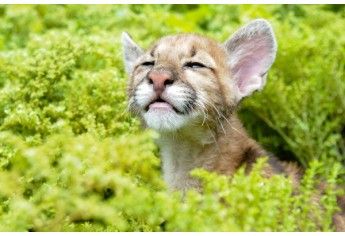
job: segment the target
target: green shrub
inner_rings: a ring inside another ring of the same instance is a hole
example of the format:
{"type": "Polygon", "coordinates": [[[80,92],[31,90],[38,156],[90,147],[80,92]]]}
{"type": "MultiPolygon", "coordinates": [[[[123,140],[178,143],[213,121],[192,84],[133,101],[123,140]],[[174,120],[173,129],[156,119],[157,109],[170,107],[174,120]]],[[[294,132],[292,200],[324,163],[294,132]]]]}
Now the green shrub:
{"type": "Polygon", "coordinates": [[[345,36],[339,30],[345,21],[339,19],[333,14],[325,13],[316,7],[313,7],[313,11],[305,11],[305,17],[285,20],[279,26],[275,27],[279,43],[278,55],[276,61],[269,77],[270,81],[263,92],[246,101],[244,108],[249,110],[250,115],[257,117],[268,126],[277,132],[287,147],[306,168],[311,160],[317,160],[321,159],[326,162],[336,160],[345,164],[344,151],[341,147],[341,143],[343,143],[341,131],[345,126],[345,85],[344,80],[345,50],[345,36]],[[268,106],[270,109],[261,109],[268,106]]]}
{"type": "Polygon", "coordinates": [[[345,39],[342,29],[344,24],[345,8],[338,6],[268,5],[72,5],[1,5],[0,13],[0,231],[332,231],[331,216],[337,211],[336,196],[340,193],[335,186],[342,185],[343,166],[345,162],[344,116],[345,108],[344,57],[345,39]],[[157,148],[152,141],[158,134],[139,129],[139,121],[126,112],[126,78],[123,68],[120,39],[121,31],[129,31],[144,48],[165,34],[194,31],[223,41],[238,27],[252,18],[266,17],[274,26],[279,46],[277,59],[269,75],[266,89],[241,103],[240,115],[250,134],[269,150],[285,159],[296,160],[308,168],[300,186],[295,189],[287,178],[278,175],[270,179],[263,178],[259,173],[265,164],[264,158],[247,177],[242,169],[231,178],[200,170],[192,172],[204,185],[203,195],[190,190],[183,198],[179,192],[168,193],[160,175],[160,164],[157,148]],[[316,209],[310,204],[311,198],[317,193],[316,186],[321,180],[329,185],[318,202],[324,210],[316,209]]]}

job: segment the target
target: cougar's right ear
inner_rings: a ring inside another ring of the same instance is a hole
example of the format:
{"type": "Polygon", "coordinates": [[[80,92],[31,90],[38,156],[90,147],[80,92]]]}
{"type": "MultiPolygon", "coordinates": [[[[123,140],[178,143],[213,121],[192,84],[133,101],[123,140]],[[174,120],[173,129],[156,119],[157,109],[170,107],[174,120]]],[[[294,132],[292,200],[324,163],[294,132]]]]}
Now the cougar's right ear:
{"type": "Polygon", "coordinates": [[[123,32],[122,35],[122,42],[123,54],[125,65],[126,71],[130,76],[133,72],[134,66],[136,60],[144,53],[140,47],[135,43],[129,33],[125,32],[123,32]]]}

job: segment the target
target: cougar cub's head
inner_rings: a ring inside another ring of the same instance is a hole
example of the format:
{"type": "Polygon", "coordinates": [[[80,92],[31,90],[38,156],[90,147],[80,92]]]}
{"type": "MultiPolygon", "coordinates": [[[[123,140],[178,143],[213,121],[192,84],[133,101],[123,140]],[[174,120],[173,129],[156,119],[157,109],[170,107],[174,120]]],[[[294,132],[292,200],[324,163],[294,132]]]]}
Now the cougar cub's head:
{"type": "Polygon", "coordinates": [[[264,87],[268,70],[273,62],[276,54],[276,41],[271,26],[267,21],[260,19],[251,22],[241,28],[222,44],[211,39],[194,34],[178,34],[161,38],[145,52],[135,43],[128,33],[123,33],[122,38],[126,70],[130,77],[128,85],[129,106],[130,110],[144,121],[148,127],[161,131],[175,131],[187,125],[202,124],[205,120],[214,121],[230,114],[241,99],[264,87]]]}

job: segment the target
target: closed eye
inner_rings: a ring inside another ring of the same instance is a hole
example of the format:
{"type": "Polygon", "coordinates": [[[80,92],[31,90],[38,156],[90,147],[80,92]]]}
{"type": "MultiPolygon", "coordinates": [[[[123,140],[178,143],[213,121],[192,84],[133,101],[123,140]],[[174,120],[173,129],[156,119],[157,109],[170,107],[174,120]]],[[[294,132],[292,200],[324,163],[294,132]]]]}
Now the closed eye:
{"type": "Polygon", "coordinates": [[[203,64],[199,62],[188,62],[183,66],[185,67],[194,69],[201,68],[206,68],[208,67],[203,64]]]}
{"type": "Polygon", "coordinates": [[[150,67],[154,66],[155,62],[153,61],[147,61],[140,64],[143,66],[148,66],[150,67]]]}

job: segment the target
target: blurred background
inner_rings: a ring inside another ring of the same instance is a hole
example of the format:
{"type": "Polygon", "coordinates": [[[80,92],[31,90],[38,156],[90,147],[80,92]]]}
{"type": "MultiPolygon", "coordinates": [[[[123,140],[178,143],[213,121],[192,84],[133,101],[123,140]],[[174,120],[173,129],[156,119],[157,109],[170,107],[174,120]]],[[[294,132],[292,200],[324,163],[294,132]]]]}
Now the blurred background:
{"type": "MultiPolygon", "coordinates": [[[[269,73],[266,86],[263,91],[248,98],[239,106],[239,115],[250,135],[271,152],[283,160],[293,160],[308,168],[313,161],[318,161],[321,173],[335,177],[344,176],[345,148],[345,5],[194,5],[0,5],[0,176],[1,182],[0,197],[1,203],[0,214],[1,230],[37,231],[62,230],[123,230],[160,231],[166,229],[188,229],[188,225],[165,224],[167,216],[147,219],[143,217],[153,206],[165,209],[168,200],[160,196],[165,190],[160,175],[158,152],[152,140],[157,134],[141,130],[137,119],[127,114],[126,82],[120,40],[122,31],[128,31],[137,43],[145,49],[159,38],[168,34],[191,32],[202,34],[223,42],[242,25],[256,18],[265,18],[272,24],[278,43],[278,55],[269,73]],[[127,206],[134,204],[145,191],[147,198],[143,197],[142,208],[136,207],[137,212],[126,212],[127,206]],[[335,163],[342,167],[334,171],[335,163]],[[154,199],[159,203],[155,204],[148,199],[154,199]],[[158,195],[151,191],[159,189],[158,195]],[[122,209],[115,212],[110,209],[122,209]],[[128,218],[132,214],[135,220],[128,218]]],[[[243,228],[223,228],[237,230],[278,230],[266,222],[262,228],[242,220],[243,228]]],[[[202,230],[217,229],[217,223],[202,230]]],[[[258,215],[252,214],[254,221],[259,222],[258,215]]],[[[192,225],[199,225],[196,220],[192,225]]]]}
{"type": "MultiPolygon", "coordinates": [[[[122,31],[128,31],[144,49],[158,38],[167,34],[186,32],[194,32],[207,35],[221,42],[226,40],[239,26],[255,18],[265,18],[272,23],[278,40],[278,55],[268,80],[268,85],[264,92],[244,103],[241,107],[241,114],[253,137],[258,138],[265,147],[285,159],[298,159],[305,167],[312,158],[334,158],[344,163],[344,59],[344,5],[202,5],[195,4],[191,5],[71,5],[3,5],[0,9],[0,48],[3,52],[28,48],[33,50],[41,47],[41,43],[48,44],[57,44],[62,36],[87,37],[97,44],[101,40],[112,40],[112,45],[99,45],[97,53],[87,53],[80,58],[75,68],[96,71],[104,69],[109,62],[122,73],[123,71],[119,38],[122,31]],[[101,57],[100,53],[109,53],[108,61],[101,57]]],[[[1,80],[0,85],[4,84],[6,80],[1,80]]],[[[5,119],[3,114],[0,119],[5,119]]]]}

